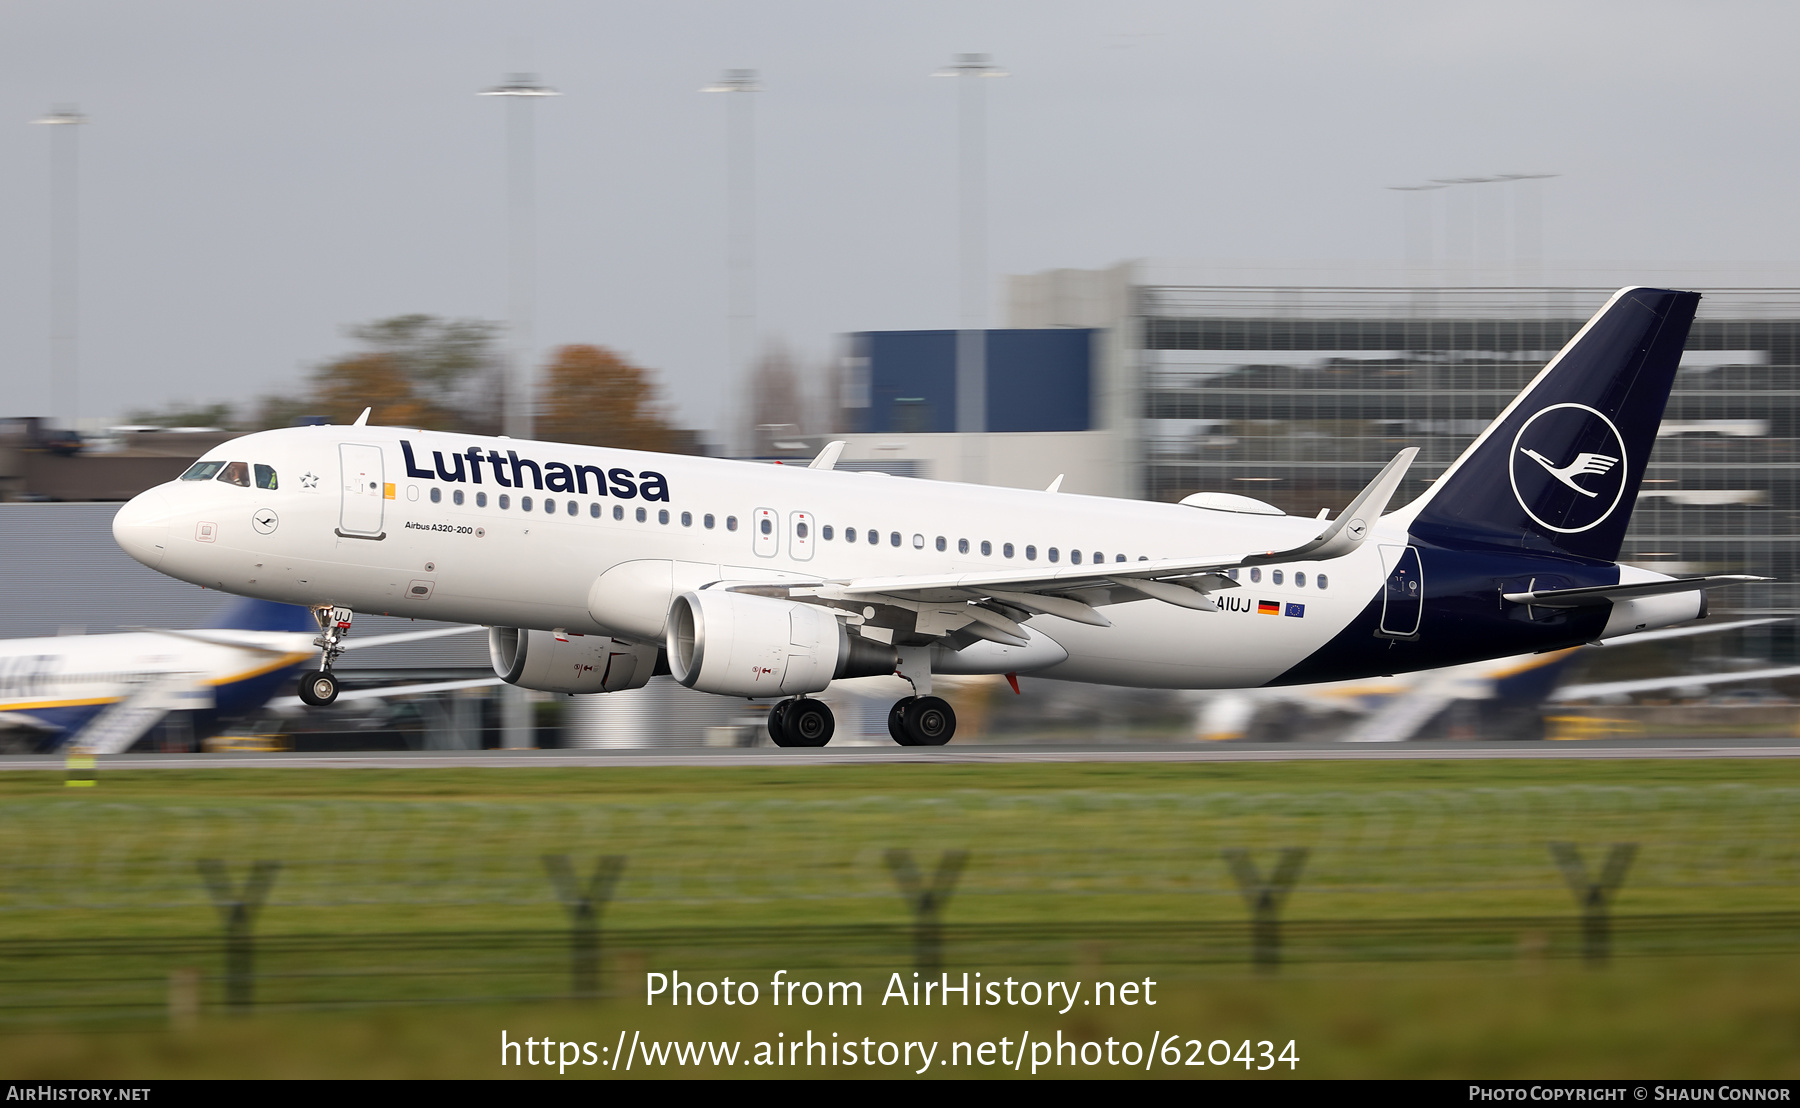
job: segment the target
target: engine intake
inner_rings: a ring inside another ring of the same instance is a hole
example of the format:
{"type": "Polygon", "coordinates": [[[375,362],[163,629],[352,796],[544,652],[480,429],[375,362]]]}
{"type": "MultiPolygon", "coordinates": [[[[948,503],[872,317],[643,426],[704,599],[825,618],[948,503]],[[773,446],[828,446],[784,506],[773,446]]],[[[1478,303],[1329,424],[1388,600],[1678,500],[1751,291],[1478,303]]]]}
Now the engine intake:
{"type": "Polygon", "coordinates": [[[749,594],[710,589],[684,593],[674,600],[669,615],[666,644],[671,674],[683,685],[703,692],[742,697],[788,696],[823,691],[833,679],[893,674],[899,658],[893,647],[851,634],[827,607],[749,594]]]}
{"type": "Polygon", "coordinates": [[[571,693],[615,692],[643,687],[655,672],[659,651],[657,647],[637,644],[604,636],[585,636],[571,633],[559,639],[556,633],[542,630],[496,627],[489,630],[490,657],[495,673],[510,684],[539,691],[571,693]]]}

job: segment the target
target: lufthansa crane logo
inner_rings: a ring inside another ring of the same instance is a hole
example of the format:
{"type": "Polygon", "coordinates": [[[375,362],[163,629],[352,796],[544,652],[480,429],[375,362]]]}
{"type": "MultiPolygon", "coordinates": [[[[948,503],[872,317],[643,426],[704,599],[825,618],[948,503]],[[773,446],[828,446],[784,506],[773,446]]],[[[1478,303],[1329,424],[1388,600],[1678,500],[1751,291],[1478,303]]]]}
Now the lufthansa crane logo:
{"type": "Polygon", "coordinates": [[[1628,468],[1624,443],[1615,423],[1596,409],[1575,402],[1548,406],[1525,421],[1514,440],[1509,467],[1512,489],[1521,507],[1534,522],[1548,531],[1567,534],[1587,531],[1608,519],[1622,500],[1628,468]]]}

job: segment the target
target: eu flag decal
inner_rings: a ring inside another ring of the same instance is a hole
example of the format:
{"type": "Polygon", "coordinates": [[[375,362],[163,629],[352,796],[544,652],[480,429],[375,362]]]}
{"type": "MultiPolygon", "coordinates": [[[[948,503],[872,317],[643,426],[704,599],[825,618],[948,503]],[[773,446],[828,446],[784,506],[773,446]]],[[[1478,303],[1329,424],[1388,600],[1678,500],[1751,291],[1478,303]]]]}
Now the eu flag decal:
{"type": "Polygon", "coordinates": [[[1304,614],[1304,603],[1286,603],[1285,615],[1289,617],[1303,618],[1304,614]]]}
{"type": "Polygon", "coordinates": [[[1267,615],[1278,615],[1280,612],[1280,606],[1278,602],[1266,600],[1261,600],[1258,604],[1258,614],[1267,615]]]}

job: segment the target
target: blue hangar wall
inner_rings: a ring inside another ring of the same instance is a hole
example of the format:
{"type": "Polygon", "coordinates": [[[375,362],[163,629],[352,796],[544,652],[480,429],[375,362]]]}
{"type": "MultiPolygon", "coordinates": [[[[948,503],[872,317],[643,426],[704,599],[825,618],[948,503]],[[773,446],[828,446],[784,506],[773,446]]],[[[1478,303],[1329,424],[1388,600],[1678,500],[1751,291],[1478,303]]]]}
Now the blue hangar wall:
{"type": "MultiPolygon", "coordinates": [[[[986,432],[1083,431],[1092,429],[1093,352],[1097,330],[1081,328],[999,329],[986,331],[986,432]]],[[[878,433],[956,432],[956,330],[860,332],[850,336],[865,379],[852,388],[863,403],[851,409],[855,431],[878,433]]]]}

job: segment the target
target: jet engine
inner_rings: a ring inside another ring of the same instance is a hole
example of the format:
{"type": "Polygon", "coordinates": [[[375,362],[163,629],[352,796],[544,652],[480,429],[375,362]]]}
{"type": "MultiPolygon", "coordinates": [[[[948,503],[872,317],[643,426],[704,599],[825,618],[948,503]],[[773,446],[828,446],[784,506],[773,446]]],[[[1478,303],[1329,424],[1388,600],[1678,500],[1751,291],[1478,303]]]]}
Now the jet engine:
{"type": "Polygon", "coordinates": [[[613,692],[639,688],[646,684],[656,669],[659,648],[632,643],[602,635],[592,636],[517,628],[495,627],[489,631],[490,658],[495,672],[508,683],[539,691],[570,693],[613,692]]]}
{"type": "Polygon", "coordinates": [[[823,691],[833,679],[893,674],[898,658],[894,648],[853,634],[825,607],[744,593],[710,589],[687,592],[674,599],[669,615],[666,644],[671,674],[685,686],[707,693],[747,697],[789,696],[823,691]]]}

